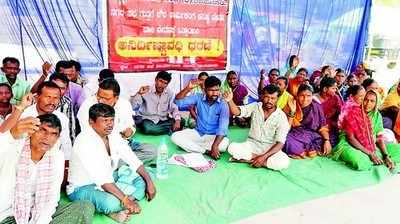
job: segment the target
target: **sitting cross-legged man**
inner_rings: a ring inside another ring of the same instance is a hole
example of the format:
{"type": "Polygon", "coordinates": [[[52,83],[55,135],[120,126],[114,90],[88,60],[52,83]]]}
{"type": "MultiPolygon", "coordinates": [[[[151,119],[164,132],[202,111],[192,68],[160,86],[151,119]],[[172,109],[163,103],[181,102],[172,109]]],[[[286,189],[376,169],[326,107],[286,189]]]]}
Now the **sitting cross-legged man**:
{"type": "Polygon", "coordinates": [[[115,112],[114,127],[113,132],[120,134],[120,136],[128,141],[131,148],[140,160],[146,163],[154,163],[157,153],[157,149],[153,145],[137,141],[134,136],[136,130],[133,118],[133,111],[129,102],[129,101],[120,96],[120,86],[116,80],[112,78],[101,80],[96,94],[87,98],[83,103],[78,113],[78,119],[82,130],[91,128],[89,121],[89,110],[92,105],[99,103],[104,103],[114,108],[115,112]]]}
{"type": "Polygon", "coordinates": [[[232,99],[233,97],[232,93],[223,94],[230,108],[232,114],[239,117],[251,117],[251,124],[248,139],[242,143],[231,143],[228,148],[228,152],[232,155],[234,161],[249,163],[255,167],[266,167],[275,170],[280,170],[288,168],[290,162],[289,158],[282,150],[284,146],[287,134],[289,132],[290,126],[287,120],[286,115],[277,105],[279,89],[276,85],[268,85],[261,91],[261,102],[257,102],[242,106],[236,106],[232,99]]]}
{"type": "Polygon", "coordinates": [[[137,202],[147,196],[148,201],[153,199],[156,193],[154,184],[141,162],[132,151],[125,140],[124,141],[118,133],[113,132],[115,113],[114,108],[106,104],[99,103],[90,107],[89,112],[89,118],[90,128],[83,129],[76,139],[73,148],[68,179],[67,193],[69,198],[73,201],[80,200],[86,200],[91,202],[95,205],[96,211],[107,215],[118,222],[123,222],[128,221],[131,215],[139,213],[141,209],[137,202]]]}
{"type": "Polygon", "coordinates": [[[176,95],[176,104],[180,107],[187,107],[191,105],[195,106],[197,110],[196,129],[185,129],[172,134],[171,139],[174,143],[186,151],[191,152],[207,153],[214,159],[220,159],[220,152],[226,151],[230,140],[227,138],[229,121],[229,109],[227,104],[220,96],[220,90],[221,82],[216,76],[210,76],[205,81],[205,92],[187,96],[195,86],[193,82],[190,81],[184,89],[176,95]]]}
{"type": "Polygon", "coordinates": [[[174,102],[174,93],[170,90],[167,87],[171,80],[172,79],[171,74],[165,71],[160,71],[156,76],[154,86],[142,86],[136,94],[131,98],[132,108],[139,108],[138,114],[135,118],[136,125],[142,133],[152,135],[158,135],[169,134],[173,131],[181,130],[181,119],[179,111],[174,102]]]}

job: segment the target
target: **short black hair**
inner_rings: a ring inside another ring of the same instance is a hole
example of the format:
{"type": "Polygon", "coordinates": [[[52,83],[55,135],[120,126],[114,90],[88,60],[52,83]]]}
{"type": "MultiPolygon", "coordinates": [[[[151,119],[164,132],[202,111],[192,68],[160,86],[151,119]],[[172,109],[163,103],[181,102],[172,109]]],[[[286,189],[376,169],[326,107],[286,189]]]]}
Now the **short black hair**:
{"type": "Polygon", "coordinates": [[[97,103],[97,104],[92,105],[89,110],[89,119],[95,122],[96,122],[97,118],[100,117],[115,117],[115,112],[114,108],[106,104],[101,103],[97,103]]]}
{"type": "Polygon", "coordinates": [[[2,62],[3,64],[3,65],[7,63],[8,62],[12,63],[13,64],[18,64],[19,67],[20,63],[18,59],[14,57],[5,57],[2,62]]]}
{"type": "Polygon", "coordinates": [[[112,90],[115,97],[120,95],[120,86],[117,80],[116,80],[112,78],[102,80],[99,84],[99,88],[105,90],[112,90]]]}
{"type": "Polygon", "coordinates": [[[301,84],[298,89],[297,94],[297,95],[304,91],[309,91],[313,93],[314,91],[313,87],[311,85],[307,84],[301,84]]]}
{"type": "Polygon", "coordinates": [[[7,87],[10,92],[13,93],[12,90],[12,88],[8,83],[4,82],[5,83],[0,83],[0,87],[7,87]]]}
{"type": "Polygon", "coordinates": [[[55,128],[59,130],[59,134],[61,133],[62,129],[61,122],[59,118],[54,114],[50,113],[51,114],[43,114],[36,117],[40,120],[41,125],[42,124],[44,123],[47,124],[49,127],[54,128],[55,128]]]}
{"type": "Polygon", "coordinates": [[[365,88],[363,89],[366,89],[375,82],[375,80],[371,78],[368,78],[364,80],[361,85],[365,88]]]}
{"type": "Polygon", "coordinates": [[[352,79],[353,78],[355,78],[355,75],[351,74],[347,76],[346,81],[348,81],[352,79]]]}
{"type": "Polygon", "coordinates": [[[278,80],[284,80],[285,84],[285,86],[288,86],[288,78],[284,76],[281,76],[276,79],[278,80]]]}
{"type": "Polygon", "coordinates": [[[344,73],[346,75],[345,71],[343,69],[339,68],[338,67],[335,71],[337,72],[335,73],[344,73]]]}
{"type": "Polygon", "coordinates": [[[64,75],[60,73],[56,72],[55,72],[49,77],[49,81],[60,80],[68,86],[70,81],[67,76],[64,75]]]}
{"type": "Polygon", "coordinates": [[[319,92],[322,92],[325,87],[328,88],[334,86],[336,84],[336,80],[333,78],[329,77],[325,77],[321,79],[319,88],[319,92]]]}
{"type": "Polygon", "coordinates": [[[68,61],[73,65],[74,68],[75,66],[76,71],[79,71],[80,73],[81,69],[81,65],[78,61],[72,60],[68,61]]]}
{"type": "Polygon", "coordinates": [[[168,83],[170,82],[172,78],[171,73],[165,71],[161,71],[157,73],[156,78],[157,79],[161,79],[167,81],[168,83]]]}
{"type": "Polygon", "coordinates": [[[47,87],[48,88],[54,88],[59,90],[59,91],[61,95],[61,91],[57,84],[54,83],[50,81],[46,81],[42,82],[40,85],[39,83],[37,94],[40,95],[42,94],[43,88],[47,87]]]}
{"type": "Polygon", "coordinates": [[[69,61],[61,60],[57,62],[56,65],[55,70],[56,72],[60,72],[60,68],[72,68],[74,65],[69,61]]]}
{"type": "Polygon", "coordinates": [[[280,73],[280,70],[276,68],[273,68],[269,70],[268,75],[269,77],[271,75],[273,71],[277,71],[279,77],[280,73]]]}
{"type": "Polygon", "coordinates": [[[102,69],[99,73],[99,79],[100,81],[108,78],[113,78],[114,80],[115,76],[114,72],[110,69],[102,69]]]}
{"type": "Polygon", "coordinates": [[[204,72],[200,72],[198,75],[198,79],[199,78],[203,76],[209,77],[209,74],[208,73],[203,71],[204,72]]]}
{"type": "Polygon", "coordinates": [[[303,71],[305,72],[308,77],[308,75],[309,73],[307,69],[303,67],[299,69],[297,73],[297,74],[303,71]]]}
{"type": "Polygon", "coordinates": [[[363,87],[360,85],[352,85],[354,86],[350,86],[347,91],[347,95],[352,96],[358,95],[357,94],[363,87]]]}
{"type": "Polygon", "coordinates": [[[266,86],[262,89],[262,94],[266,94],[266,93],[270,94],[277,93],[278,96],[280,94],[280,90],[278,86],[274,84],[270,84],[266,86]]]}
{"type": "Polygon", "coordinates": [[[212,87],[216,86],[220,86],[221,84],[220,78],[219,80],[216,76],[210,76],[205,80],[204,85],[206,89],[212,87]]]}

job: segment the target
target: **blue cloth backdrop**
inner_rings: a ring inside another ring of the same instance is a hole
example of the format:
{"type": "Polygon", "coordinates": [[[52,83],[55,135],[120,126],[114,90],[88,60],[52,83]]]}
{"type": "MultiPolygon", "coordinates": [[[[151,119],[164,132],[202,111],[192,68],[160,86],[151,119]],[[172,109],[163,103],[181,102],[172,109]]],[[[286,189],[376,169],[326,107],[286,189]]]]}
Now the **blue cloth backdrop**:
{"type": "MultiPolygon", "coordinates": [[[[233,6],[230,10],[231,15],[230,68],[239,71],[242,76],[242,80],[254,94],[258,80],[258,73],[261,68],[269,69],[273,67],[283,69],[288,56],[292,54],[299,54],[302,66],[312,70],[328,64],[348,70],[362,59],[364,48],[367,38],[367,30],[372,0],[354,0],[350,1],[334,0],[231,0],[233,6]]],[[[81,0],[77,1],[63,0],[0,0],[0,57],[15,56],[21,60],[23,72],[27,75],[40,73],[40,65],[45,61],[49,61],[54,64],[61,59],[75,59],[81,62],[84,74],[97,74],[100,69],[107,66],[103,52],[103,27],[102,20],[106,15],[102,0],[81,0]]],[[[181,79],[183,85],[191,75],[181,79]]]]}
{"type": "Polygon", "coordinates": [[[299,55],[301,61],[300,66],[305,67],[311,72],[326,64],[332,65],[349,71],[363,59],[364,47],[367,41],[367,30],[371,8],[371,0],[354,0],[350,1],[326,0],[234,0],[232,9],[231,32],[231,41],[230,52],[230,64],[232,69],[240,72],[242,81],[255,93],[261,68],[270,69],[275,67],[280,69],[282,74],[286,73],[285,65],[289,56],[293,54],[299,55]]]}
{"type": "Polygon", "coordinates": [[[98,73],[99,69],[104,67],[106,63],[102,52],[103,42],[103,32],[102,19],[106,12],[102,8],[102,0],[78,0],[80,1],[62,0],[0,0],[0,55],[2,58],[6,56],[17,56],[21,62],[22,74],[40,74],[41,70],[41,66],[44,61],[49,61],[54,65],[58,60],[65,59],[72,59],[79,60],[83,68],[83,73],[98,73]]]}

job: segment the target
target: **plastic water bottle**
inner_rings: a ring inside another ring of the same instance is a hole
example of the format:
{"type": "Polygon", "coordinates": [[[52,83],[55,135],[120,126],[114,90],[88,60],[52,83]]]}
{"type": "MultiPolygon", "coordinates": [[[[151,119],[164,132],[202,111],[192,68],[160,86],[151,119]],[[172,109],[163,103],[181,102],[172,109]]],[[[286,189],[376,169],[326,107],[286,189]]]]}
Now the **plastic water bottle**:
{"type": "Polygon", "coordinates": [[[158,179],[167,179],[168,177],[168,148],[164,138],[163,138],[158,148],[157,161],[156,160],[157,171],[156,175],[158,179]]]}

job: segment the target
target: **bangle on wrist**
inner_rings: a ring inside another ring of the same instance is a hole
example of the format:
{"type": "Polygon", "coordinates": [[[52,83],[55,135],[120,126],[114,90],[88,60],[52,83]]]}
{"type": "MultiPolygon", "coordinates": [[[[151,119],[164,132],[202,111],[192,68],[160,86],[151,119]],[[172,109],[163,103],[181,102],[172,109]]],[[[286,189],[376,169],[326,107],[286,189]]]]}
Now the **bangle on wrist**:
{"type": "Polygon", "coordinates": [[[382,154],[382,156],[385,160],[385,158],[389,158],[391,157],[387,154],[382,154]]]}

